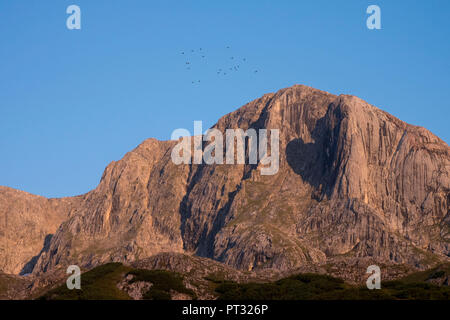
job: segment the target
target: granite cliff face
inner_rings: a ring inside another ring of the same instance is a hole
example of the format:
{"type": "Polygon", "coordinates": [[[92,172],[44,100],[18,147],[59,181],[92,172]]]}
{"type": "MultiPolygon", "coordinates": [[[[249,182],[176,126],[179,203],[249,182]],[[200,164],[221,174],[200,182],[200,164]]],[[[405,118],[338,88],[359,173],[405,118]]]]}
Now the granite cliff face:
{"type": "Polygon", "coordinates": [[[0,228],[0,235],[8,240],[8,251],[3,249],[0,269],[8,273],[19,273],[32,258],[37,257],[27,267],[37,275],[73,264],[88,268],[110,261],[132,262],[164,252],[175,252],[207,257],[242,270],[256,270],[272,268],[282,271],[293,270],[307,264],[324,264],[329,260],[350,261],[369,257],[375,261],[390,264],[399,263],[420,267],[450,259],[450,149],[447,144],[425,129],[407,124],[356,97],[344,95],[337,96],[305,86],[298,85],[262,97],[221,118],[214,127],[223,132],[227,129],[280,129],[280,168],[276,175],[260,175],[260,165],[174,165],[171,160],[171,151],[177,142],[149,139],[118,161],[107,167],[97,188],[81,197],[49,200],[8,189],[0,189],[0,217],[8,217],[8,225],[0,228]],[[48,244],[42,249],[46,235],[55,233],[48,244]]]}

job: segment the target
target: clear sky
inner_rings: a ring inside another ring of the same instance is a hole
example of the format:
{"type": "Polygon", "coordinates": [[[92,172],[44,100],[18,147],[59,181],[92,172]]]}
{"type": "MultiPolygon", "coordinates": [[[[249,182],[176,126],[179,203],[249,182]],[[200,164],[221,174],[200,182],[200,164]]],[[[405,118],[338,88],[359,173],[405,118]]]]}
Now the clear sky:
{"type": "Polygon", "coordinates": [[[49,197],[77,195],[95,188],[107,163],[118,159],[145,139],[151,137],[167,140],[175,128],[186,128],[193,131],[193,120],[202,120],[205,129],[215,123],[221,116],[266,93],[296,84],[304,84],[336,94],[344,93],[356,95],[409,123],[426,127],[449,144],[450,138],[450,1],[312,0],[256,0],[194,0],[190,1],[112,0],[0,0],[0,184],[49,197]],[[68,30],[66,26],[66,7],[76,3],[81,9],[81,30],[68,30]],[[366,26],[366,7],[376,3],[381,9],[381,30],[369,30],[366,26]],[[230,71],[226,74],[217,74],[218,69],[230,71]]]}

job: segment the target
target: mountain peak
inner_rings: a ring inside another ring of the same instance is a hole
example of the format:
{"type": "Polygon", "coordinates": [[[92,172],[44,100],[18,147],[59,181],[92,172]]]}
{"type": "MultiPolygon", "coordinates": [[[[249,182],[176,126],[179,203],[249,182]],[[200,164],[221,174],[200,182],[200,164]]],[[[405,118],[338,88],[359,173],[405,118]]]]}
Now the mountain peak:
{"type": "Polygon", "coordinates": [[[240,270],[254,270],[273,268],[283,271],[293,270],[307,263],[321,265],[332,259],[347,259],[370,258],[381,263],[420,266],[449,259],[450,150],[446,144],[425,129],[412,126],[354,96],[348,95],[335,95],[303,85],[296,85],[263,96],[220,118],[214,127],[223,132],[227,129],[280,129],[280,169],[273,176],[262,176],[255,165],[175,165],[171,160],[171,151],[176,141],[146,140],[119,160],[108,165],[97,188],[83,196],[61,199],[29,198],[19,193],[15,199],[0,196],[0,217],[17,217],[8,228],[15,230],[28,221],[31,226],[20,245],[13,232],[0,234],[9,246],[0,253],[6,262],[0,268],[9,273],[19,273],[25,265],[37,275],[73,264],[89,268],[110,261],[133,262],[163,252],[187,253],[210,258],[240,270]],[[44,228],[47,219],[52,221],[51,228],[44,228]],[[45,236],[51,234],[50,241],[44,245],[45,236]]]}

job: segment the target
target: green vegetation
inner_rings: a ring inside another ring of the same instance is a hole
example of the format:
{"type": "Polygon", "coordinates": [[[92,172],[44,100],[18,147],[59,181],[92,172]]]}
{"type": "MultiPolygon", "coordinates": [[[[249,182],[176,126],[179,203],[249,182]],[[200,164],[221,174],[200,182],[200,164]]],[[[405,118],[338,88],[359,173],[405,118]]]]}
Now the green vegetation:
{"type": "MultiPolygon", "coordinates": [[[[382,281],[380,290],[368,290],[365,285],[357,286],[349,284],[340,279],[326,275],[314,274],[298,274],[272,282],[260,283],[261,282],[241,283],[226,280],[226,274],[220,271],[212,273],[204,278],[210,284],[208,291],[217,295],[221,300],[381,300],[450,300],[450,287],[446,285],[439,286],[450,274],[450,264],[443,264],[429,270],[415,273],[394,281],[382,281]]],[[[51,300],[55,299],[76,300],[101,300],[130,299],[127,293],[118,288],[117,284],[127,278],[129,286],[136,282],[144,281],[153,284],[144,294],[142,298],[156,300],[170,300],[172,292],[176,292],[188,295],[193,299],[197,298],[195,293],[184,285],[183,276],[178,273],[161,270],[134,269],[118,263],[110,263],[96,268],[82,274],[81,281],[81,290],[68,290],[65,283],[59,287],[49,291],[39,299],[51,300]],[[134,277],[126,277],[130,275],[134,277]]]]}
{"type": "Polygon", "coordinates": [[[57,288],[51,290],[41,297],[39,299],[50,300],[129,300],[130,298],[126,293],[117,288],[117,284],[122,278],[124,273],[129,271],[129,268],[124,266],[120,263],[109,263],[95,268],[81,275],[81,289],[69,290],[65,283],[57,288]]]}
{"type": "Polygon", "coordinates": [[[383,284],[383,290],[387,292],[394,299],[421,300],[450,300],[450,288],[447,286],[443,286],[441,287],[433,284],[422,282],[389,281],[383,284]]]}
{"type": "Polygon", "coordinates": [[[440,286],[424,282],[412,282],[404,280],[382,282],[382,288],[379,290],[370,290],[365,287],[358,287],[347,284],[342,280],[325,275],[311,274],[301,274],[268,283],[252,283],[240,284],[229,281],[224,281],[216,287],[216,291],[219,295],[219,299],[224,300],[381,300],[415,299],[428,300],[450,300],[450,288],[447,286],[440,286]]]}
{"type": "Polygon", "coordinates": [[[119,289],[117,286],[129,273],[135,277],[129,281],[129,284],[139,281],[151,282],[152,286],[149,291],[144,294],[143,299],[166,300],[170,300],[171,296],[170,294],[171,290],[190,295],[195,300],[195,293],[184,286],[182,276],[176,273],[162,270],[150,270],[134,269],[125,266],[120,263],[110,263],[97,267],[81,275],[81,290],[69,290],[65,284],[49,291],[39,299],[50,300],[129,300],[130,298],[127,293],[119,289]]]}
{"type": "Polygon", "coordinates": [[[311,274],[300,274],[269,283],[254,283],[238,284],[230,281],[224,282],[217,287],[216,291],[219,295],[219,299],[226,300],[302,300],[333,299],[344,296],[344,291],[349,290],[349,286],[345,284],[342,280],[325,275],[311,274]]]}
{"type": "Polygon", "coordinates": [[[205,277],[203,278],[215,284],[221,284],[224,282],[226,282],[226,276],[225,272],[221,271],[216,271],[218,272],[211,273],[205,277]]]}
{"type": "Polygon", "coordinates": [[[442,264],[435,267],[431,269],[425,271],[419,272],[414,273],[407,276],[402,279],[402,282],[412,283],[413,282],[424,282],[428,280],[440,278],[446,276],[450,276],[450,263],[446,263],[448,264],[442,264]]]}

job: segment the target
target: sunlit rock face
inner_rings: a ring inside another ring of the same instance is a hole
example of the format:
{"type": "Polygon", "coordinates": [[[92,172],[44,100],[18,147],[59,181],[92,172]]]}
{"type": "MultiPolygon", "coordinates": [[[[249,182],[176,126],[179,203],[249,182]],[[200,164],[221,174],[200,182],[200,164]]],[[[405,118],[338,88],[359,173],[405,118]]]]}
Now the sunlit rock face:
{"type": "Polygon", "coordinates": [[[280,160],[278,173],[271,175],[261,175],[261,163],[236,165],[174,164],[170,154],[177,141],[147,140],[120,160],[107,167],[97,188],[83,196],[50,200],[7,189],[0,189],[0,218],[8,216],[8,225],[0,224],[0,235],[8,245],[8,250],[2,246],[0,268],[7,273],[20,273],[28,263],[27,270],[36,274],[74,264],[89,268],[110,261],[131,262],[165,252],[187,253],[210,258],[242,270],[273,268],[283,271],[293,270],[305,264],[323,264],[332,259],[351,260],[368,257],[384,263],[400,263],[421,267],[449,259],[450,253],[450,149],[447,144],[425,129],[407,124],[356,97],[344,95],[337,96],[302,85],[297,85],[262,97],[221,118],[214,127],[225,133],[225,129],[278,129],[280,134],[279,147],[280,160]]]}

